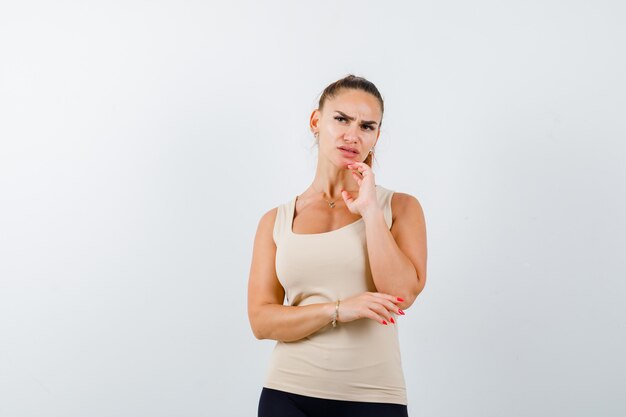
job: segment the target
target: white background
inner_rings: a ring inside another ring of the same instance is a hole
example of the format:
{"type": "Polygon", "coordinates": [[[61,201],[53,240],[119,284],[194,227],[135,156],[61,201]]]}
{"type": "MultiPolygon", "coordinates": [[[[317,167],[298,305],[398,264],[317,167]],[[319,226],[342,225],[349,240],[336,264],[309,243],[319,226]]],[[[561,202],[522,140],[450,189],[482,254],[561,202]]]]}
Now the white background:
{"type": "Polygon", "coordinates": [[[626,415],[626,282],[626,57],[626,7],[621,1],[439,1],[195,2],[126,0],[109,2],[2,2],[0,9],[0,417],[254,416],[274,340],[255,340],[248,323],[246,291],[254,234],[261,214],[303,192],[312,180],[317,156],[307,121],[324,86],[350,73],[368,78],[382,91],[386,109],[374,167],[377,184],[416,196],[425,210],[428,238],[427,287],[399,324],[411,417],[618,416],[626,415]]]}

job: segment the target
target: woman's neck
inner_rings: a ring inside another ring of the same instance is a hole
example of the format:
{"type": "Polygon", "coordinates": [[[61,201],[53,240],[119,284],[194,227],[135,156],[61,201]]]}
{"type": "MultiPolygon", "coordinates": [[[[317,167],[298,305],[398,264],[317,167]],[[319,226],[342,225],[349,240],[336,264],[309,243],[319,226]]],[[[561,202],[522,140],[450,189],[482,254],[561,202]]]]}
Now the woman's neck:
{"type": "Polygon", "coordinates": [[[346,169],[340,171],[336,171],[331,173],[323,172],[317,172],[310,187],[311,190],[316,193],[323,193],[323,196],[330,199],[341,198],[341,191],[345,190],[352,193],[358,192],[359,187],[350,170],[346,169]]]}

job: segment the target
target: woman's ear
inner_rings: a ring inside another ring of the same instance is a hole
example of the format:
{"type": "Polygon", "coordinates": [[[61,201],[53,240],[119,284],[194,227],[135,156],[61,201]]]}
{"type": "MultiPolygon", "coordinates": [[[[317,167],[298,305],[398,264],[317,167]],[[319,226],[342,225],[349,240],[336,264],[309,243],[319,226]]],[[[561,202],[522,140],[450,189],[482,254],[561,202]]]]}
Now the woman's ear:
{"type": "Polygon", "coordinates": [[[319,109],[316,109],[311,113],[310,118],[310,127],[312,132],[314,133],[318,130],[318,126],[319,118],[320,114],[319,109]]]}

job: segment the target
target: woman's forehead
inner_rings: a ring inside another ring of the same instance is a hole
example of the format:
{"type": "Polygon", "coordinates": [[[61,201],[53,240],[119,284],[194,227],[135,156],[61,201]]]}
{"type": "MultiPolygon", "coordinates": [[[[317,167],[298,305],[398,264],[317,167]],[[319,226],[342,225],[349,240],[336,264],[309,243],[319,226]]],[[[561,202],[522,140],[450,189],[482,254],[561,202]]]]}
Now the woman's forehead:
{"type": "Polygon", "coordinates": [[[337,111],[342,112],[351,116],[357,116],[363,118],[370,118],[375,119],[380,118],[380,105],[376,97],[369,93],[358,90],[347,90],[341,92],[331,99],[324,105],[325,109],[333,113],[337,111]]]}

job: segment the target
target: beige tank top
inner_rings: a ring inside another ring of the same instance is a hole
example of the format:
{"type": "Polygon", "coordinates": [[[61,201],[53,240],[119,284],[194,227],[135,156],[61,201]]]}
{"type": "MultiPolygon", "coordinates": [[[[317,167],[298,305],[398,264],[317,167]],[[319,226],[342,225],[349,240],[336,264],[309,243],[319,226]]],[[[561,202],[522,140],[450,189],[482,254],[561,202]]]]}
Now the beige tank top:
{"type": "MultiPolygon", "coordinates": [[[[300,340],[292,342],[277,342],[272,353],[264,387],[320,398],[355,401],[407,404],[406,391],[398,339],[398,324],[384,325],[370,319],[360,319],[347,323],[339,322],[334,329],[330,323],[316,332],[300,340]]],[[[366,243],[365,224],[362,218],[341,228],[329,232],[314,234],[294,234],[292,228],[296,197],[278,207],[273,236],[277,247],[276,258],[276,274],[285,291],[286,305],[297,306],[329,302],[347,298],[367,291],[376,292],[369,265],[366,243]]],[[[389,229],[392,221],[391,204],[392,191],[376,184],[377,199],[389,229]]]]}

